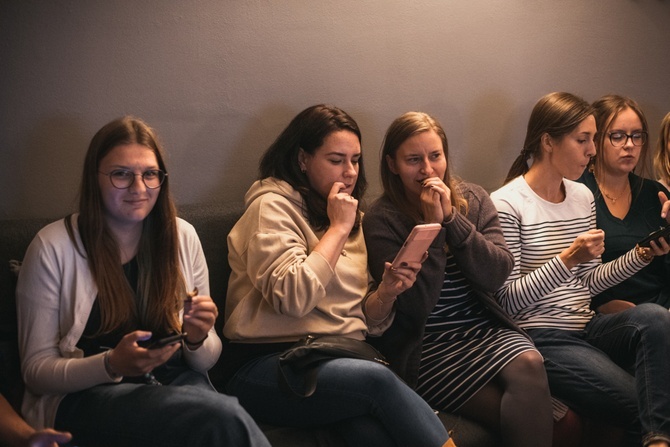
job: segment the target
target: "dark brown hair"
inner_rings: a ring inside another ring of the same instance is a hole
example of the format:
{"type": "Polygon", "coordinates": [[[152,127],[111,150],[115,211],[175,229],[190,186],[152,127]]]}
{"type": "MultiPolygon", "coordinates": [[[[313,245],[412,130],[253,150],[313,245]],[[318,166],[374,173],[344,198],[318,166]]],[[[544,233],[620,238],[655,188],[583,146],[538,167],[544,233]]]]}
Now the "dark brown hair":
{"type": "MultiPolygon", "coordinates": [[[[319,195],[311,186],[307,177],[300,169],[298,159],[300,148],[309,154],[314,154],[323,144],[326,137],[334,132],[344,130],[354,133],[361,143],[361,133],[355,120],[345,112],[337,107],[321,104],[307,108],[299,113],[288,125],[266,151],[261,159],[259,167],[259,176],[260,180],[272,177],[285,181],[301,194],[304,204],[304,213],[310,224],[318,230],[325,230],[330,224],[327,214],[327,200],[319,195]]],[[[359,170],[356,184],[351,194],[358,200],[360,210],[362,198],[367,187],[362,153],[358,163],[359,170]]],[[[361,216],[359,211],[353,231],[357,231],[360,226],[361,216]]]]}

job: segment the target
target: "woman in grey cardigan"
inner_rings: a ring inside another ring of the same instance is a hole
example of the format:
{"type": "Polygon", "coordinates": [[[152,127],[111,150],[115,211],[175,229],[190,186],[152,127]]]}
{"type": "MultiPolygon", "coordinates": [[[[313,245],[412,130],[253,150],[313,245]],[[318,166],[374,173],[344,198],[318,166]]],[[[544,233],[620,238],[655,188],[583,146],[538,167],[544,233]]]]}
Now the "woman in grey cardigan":
{"type": "Polygon", "coordinates": [[[379,338],[370,339],[389,359],[393,369],[421,394],[435,409],[464,414],[500,432],[506,446],[551,446],[552,428],[551,401],[541,355],[494,300],[491,294],[502,285],[513,267],[513,258],[505,243],[495,207],[484,190],[479,186],[454,180],[448,173],[448,149],[446,135],[437,121],[425,113],[409,112],[396,119],[387,131],[382,150],[381,171],[384,193],[366,213],[363,224],[371,274],[380,280],[386,262],[392,260],[415,224],[439,222],[443,227],[432,245],[414,286],[398,296],[393,306],[368,311],[368,317],[380,320],[393,319],[391,327],[379,338]]]}

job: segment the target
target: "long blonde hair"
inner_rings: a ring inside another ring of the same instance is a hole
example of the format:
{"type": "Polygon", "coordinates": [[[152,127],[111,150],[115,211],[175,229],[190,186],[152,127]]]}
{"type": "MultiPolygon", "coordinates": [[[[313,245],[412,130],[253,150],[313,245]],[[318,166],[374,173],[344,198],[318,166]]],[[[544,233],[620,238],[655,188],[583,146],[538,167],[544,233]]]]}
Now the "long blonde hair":
{"type": "Polygon", "coordinates": [[[405,214],[413,218],[415,222],[420,222],[423,218],[415,204],[410,203],[405,193],[402,181],[398,175],[392,173],[387,162],[387,157],[394,159],[399,148],[406,140],[413,136],[424,132],[433,131],[437,134],[441,141],[444,154],[447,164],[447,168],[443,180],[446,185],[451,189],[452,201],[457,211],[462,214],[467,214],[468,206],[467,201],[463,198],[458,185],[461,182],[450,175],[450,166],[448,154],[448,143],[446,135],[442,127],[435,118],[424,112],[407,112],[394,120],[387,130],[382,144],[380,166],[380,173],[385,196],[398,208],[405,214]]]}
{"type": "Polygon", "coordinates": [[[670,139],[670,113],[665,115],[662,121],[656,148],[656,152],[653,160],[653,164],[657,177],[667,185],[670,185],[670,151],[669,147],[670,139]]]}
{"type": "MultiPolygon", "coordinates": [[[[138,305],[133,291],[124,274],[118,245],[106,223],[98,172],[101,160],[113,149],[119,145],[138,144],[148,148],[155,154],[160,169],[167,173],[162,149],[153,130],[141,120],[126,115],[109,123],[100,129],[91,140],[85,159],[79,198],[78,228],[91,272],[98,288],[98,299],[101,315],[101,326],[98,333],[106,333],[116,329],[131,329],[135,326],[162,334],[180,330],[181,325],[178,316],[185,290],[185,283],[179,262],[179,247],[175,208],[170,193],[168,176],[160,187],[156,203],[144,222],[137,257],[139,272],[137,296],[138,305]]],[[[71,218],[67,218],[68,232],[74,241],[71,218]]]]}

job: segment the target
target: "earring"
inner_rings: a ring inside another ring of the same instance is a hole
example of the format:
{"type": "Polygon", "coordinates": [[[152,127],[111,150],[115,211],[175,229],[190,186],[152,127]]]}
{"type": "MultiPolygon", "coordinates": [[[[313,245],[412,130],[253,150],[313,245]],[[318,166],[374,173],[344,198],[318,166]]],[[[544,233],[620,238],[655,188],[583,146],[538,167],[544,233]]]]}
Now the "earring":
{"type": "Polygon", "coordinates": [[[301,166],[300,169],[303,174],[307,173],[306,172],[306,168],[303,166],[301,166]]]}

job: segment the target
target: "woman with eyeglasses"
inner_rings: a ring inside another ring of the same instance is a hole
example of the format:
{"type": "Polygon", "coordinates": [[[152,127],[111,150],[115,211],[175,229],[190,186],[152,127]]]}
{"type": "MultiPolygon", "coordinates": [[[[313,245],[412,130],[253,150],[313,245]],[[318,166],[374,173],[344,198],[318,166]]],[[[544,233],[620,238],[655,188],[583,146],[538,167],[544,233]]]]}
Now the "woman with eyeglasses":
{"type": "MultiPolygon", "coordinates": [[[[579,180],[588,186],[595,198],[597,227],[605,231],[603,262],[607,262],[623,255],[649,234],[670,222],[669,206],[663,207],[670,194],[666,188],[657,182],[639,175],[649,175],[647,152],[649,147],[647,119],[635,100],[617,95],[607,95],[593,103],[596,125],[599,130],[595,140],[596,154],[592,159],[589,167],[579,180]]],[[[593,297],[591,306],[599,312],[608,313],[617,312],[641,303],[653,302],[670,309],[670,256],[655,256],[651,264],[638,272],[630,278],[593,297]]]]}
{"type": "MultiPolygon", "coordinates": [[[[670,395],[667,391],[667,382],[670,375],[670,311],[654,303],[645,303],[614,314],[596,314],[590,309],[591,298],[647,267],[655,256],[662,256],[670,252],[670,245],[664,241],[648,247],[635,246],[614,261],[602,264],[601,257],[604,250],[604,231],[597,229],[594,196],[585,185],[576,182],[596,152],[594,142],[597,132],[593,106],[575,95],[557,92],[542,97],[532,110],[522,151],[510,169],[506,184],[491,195],[498,212],[505,239],[516,260],[512,273],[496,294],[501,305],[530,336],[543,357],[552,395],[566,403],[579,414],[627,429],[626,446],[670,447],[670,395]]],[[[637,129],[622,129],[631,134],[637,129]]],[[[668,212],[669,202],[663,209],[668,212]]]]}
{"type": "Polygon", "coordinates": [[[124,117],[106,124],[94,135],[85,158],[80,193],[79,212],[44,227],[31,242],[21,268],[16,292],[22,372],[26,386],[22,413],[34,427],[52,427],[72,433],[74,444],[90,446],[211,446],[216,445],[269,446],[267,439],[235,399],[213,390],[206,373],[221,353],[221,342],[213,327],[218,311],[209,295],[208,269],[197,234],[191,225],[176,217],[162,150],[152,129],[139,119],[124,117]],[[185,338],[162,345],[152,343],[175,334],[185,338]]]}

